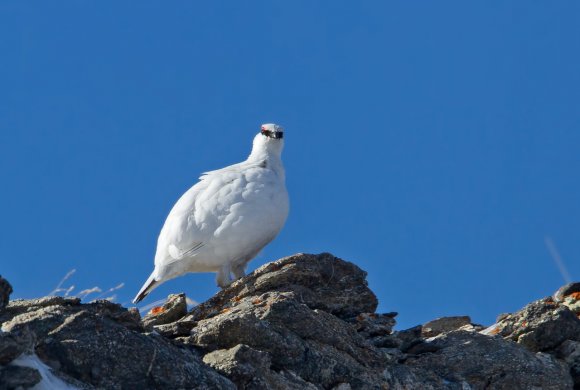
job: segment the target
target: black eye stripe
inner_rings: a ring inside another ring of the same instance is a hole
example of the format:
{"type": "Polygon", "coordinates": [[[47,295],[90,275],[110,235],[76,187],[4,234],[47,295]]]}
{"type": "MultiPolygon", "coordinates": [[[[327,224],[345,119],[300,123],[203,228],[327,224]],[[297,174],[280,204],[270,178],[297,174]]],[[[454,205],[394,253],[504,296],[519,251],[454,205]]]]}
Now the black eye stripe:
{"type": "Polygon", "coordinates": [[[264,135],[271,138],[278,139],[282,139],[283,137],[283,132],[281,131],[273,131],[262,129],[261,132],[264,135]]]}

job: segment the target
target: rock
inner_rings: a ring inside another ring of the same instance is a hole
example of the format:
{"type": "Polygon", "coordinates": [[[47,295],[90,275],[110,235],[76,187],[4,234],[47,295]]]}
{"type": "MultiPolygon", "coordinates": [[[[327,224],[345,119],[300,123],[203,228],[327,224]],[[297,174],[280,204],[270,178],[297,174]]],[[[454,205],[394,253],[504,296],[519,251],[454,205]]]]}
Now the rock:
{"type": "Polygon", "coordinates": [[[81,302],[80,298],[73,297],[51,296],[46,297],[27,300],[20,299],[14,300],[10,302],[9,307],[12,311],[19,312],[28,311],[29,309],[33,309],[58,305],[63,306],[78,306],[81,302]]]}
{"type": "Polygon", "coordinates": [[[64,389],[69,390],[92,390],[94,387],[81,382],[59,371],[55,371],[42,362],[35,353],[31,353],[27,352],[16,359],[9,366],[14,366],[30,368],[38,371],[42,379],[34,388],[36,390],[64,389]]]}
{"type": "Polygon", "coordinates": [[[454,383],[438,376],[433,372],[431,371],[399,364],[394,364],[384,371],[384,375],[386,384],[383,388],[387,389],[408,390],[413,390],[417,389],[424,390],[457,389],[457,390],[470,389],[469,385],[459,387],[454,383]]]}
{"type": "Polygon", "coordinates": [[[555,301],[560,302],[564,301],[564,298],[574,293],[580,293],[580,282],[572,282],[563,286],[554,293],[553,298],[555,301]]]}
{"type": "Polygon", "coordinates": [[[111,302],[107,300],[97,300],[85,305],[86,308],[92,313],[99,317],[110,319],[116,323],[134,331],[142,331],[143,329],[141,325],[141,318],[138,311],[133,308],[127,309],[116,303],[111,302]]]}
{"type": "MultiPolygon", "coordinates": [[[[52,297],[43,299],[10,302],[1,316],[2,320],[2,339],[11,340],[25,330],[30,330],[36,338],[36,354],[54,370],[88,385],[110,389],[137,388],[143,389],[166,388],[235,388],[234,384],[205,365],[193,349],[176,347],[168,339],[152,334],[145,334],[138,313],[105,300],[82,305],[78,299],[52,297]]],[[[6,360],[10,359],[18,352],[13,348],[8,348],[6,360]]]]}
{"type": "Polygon", "coordinates": [[[458,329],[466,325],[471,325],[471,320],[469,316],[455,316],[451,317],[444,317],[433,320],[426,323],[422,326],[421,332],[423,337],[431,337],[447,332],[458,329]]]}
{"type": "Polygon", "coordinates": [[[160,334],[166,337],[171,338],[175,338],[190,335],[192,328],[198,323],[195,321],[178,321],[167,324],[157,325],[153,326],[153,329],[160,334]]]}
{"type": "Polygon", "coordinates": [[[401,351],[406,352],[410,349],[416,345],[424,342],[424,339],[422,335],[422,327],[423,326],[419,325],[412,328],[397,332],[395,334],[400,343],[399,347],[401,351]]]}
{"type": "Polygon", "coordinates": [[[402,362],[405,359],[406,355],[399,349],[395,347],[381,347],[380,350],[383,354],[386,363],[389,364],[402,362]]]}
{"type": "Polygon", "coordinates": [[[574,382],[574,388],[576,389],[580,388],[580,342],[578,341],[567,340],[561,344],[555,352],[555,356],[561,359],[569,365],[570,369],[570,374],[574,382]]]}
{"type": "Polygon", "coordinates": [[[400,346],[400,342],[392,334],[392,329],[396,322],[394,318],[398,313],[391,312],[391,313],[378,314],[374,313],[362,313],[347,321],[352,323],[357,332],[373,345],[380,348],[388,348],[400,346]]]}
{"type": "Polygon", "coordinates": [[[428,342],[433,345],[437,352],[410,356],[404,365],[414,368],[415,375],[419,372],[432,371],[436,376],[431,376],[429,380],[441,379],[433,384],[434,388],[512,389],[572,389],[572,381],[566,366],[558,361],[550,355],[541,353],[537,354],[532,353],[516,344],[498,337],[489,337],[475,332],[453,331],[435,337],[428,342]]]}
{"type": "Polygon", "coordinates": [[[340,383],[332,388],[332,390],[350,390],[353,388],[347,383],[340,383]]]}
{"type": "Polygon", "coordinates": [[[128,310],[119,305],[106,300],[102,300],[83,305],[80,304],[80,300],[57,297],[51,297],[47,299],[24,301],[18,301],[10,302],[3,315],[5,316],[10,314],[14,316],[2,323],[2,331],[9,332],[24,327],[28,327],[40,338],[47,336],[49,332],[65,322],[69,316],[83,310],[88,310],[98,316],[105,317],[115,322],[122,324],[130,329],[138,331],[142,329],[139,316],[133,311],[128,310]]]}
{"type": "Polygon", "coordinates": [[[580,292],[576,292],[564,297],[564,301],[560,303],[565,306],[571,311],[578,317],[580,318],[580,292]]]}
{"type": "Polygon", "coordinates": [[[0,276],[0,313],[8,303],[9,301],[9,297],[13,290],[12,287],[8,281],[0,276]]]}
{"type": "Polygon", "coordinates": [[[288,375],[280,374],[270,369],[271,365],[271,358],[268,353],[256,350],[246,345],[240,344],[228,350],[217,350],[204,356],[203,361],[233,381],[236,385],[238,389],[270,389],[274,388],[285,389],[316,389],[316,386],[303,380],[296,375],[288,375]]]}
{"type": "MultiPolygon", "coordinates": [[[[1,330],[5,332],[13,332],[18,331],[24,328],[28,328],[39,337],[43,337],[48,334],[51,330],[60,325],[66,318],[66,309],[60,306],[54,305],[56,306],[40,307],[36,310],[33,310],[19,314],[9,319],[2,323],[1,330]]],[[[8,312],[9,308],[5,311],[8,312]]]]}
{"type": "Polygon", "coordinates": [[[580,294],[572,284],[561,290],[557,300],[549,298],[531,303],[518,312],[502,316],[495,325],[479,333],[481,326],[472,324],[469,317],[444,317],[403,331],[393,331],[396,313],[375,313],[377,299],[367,286],[366,273],[354,265],[329,254],[313,255],[298,254],[267,264],[223,290],[187,314],[184,294],[171,295],[162,307],[156,309],[142,320],[136,308],[128,309],[105,300],[84,304],[75,298],[52,297],[11,301],[0,312],[0,389],[29,387],[38,382],[40,373],[45,380],[50,376],[83,389],[174,389],[353,389],[562,389],[580,386],[580,321],[577,317],[580,294]]]}
{"type": "Polygon", "coordinates": [[[198,388],[203,387],[234,388],[233,384],[204,365],[201,360],[193,351],[172,345],[160,336],[142,334],[131,330],[108,317],[99,315],[89,310],[82,310],[68,317],[63,324],[51,331],[35,350],[38,356],[49,365],[80,381],[99,387],[110,389],[137,388],[141,389],[164,388],[198,388]]]}
{"type": "Polygon", "coordinates": [[[227,288],[217,293],[213,298],[195,307],[192,311],[193,320],[210,317],[229,307],[238,300],[251,296],[258,296],[269,291],[274,291],[293,294],[299,302],[305,304],[312,309],[321,309],[342,319],[354,317],[362,313],[374,313],[378,303],[376,296],[368,287],[366,280],[366,273],[352,263],[339,259],[328,253],[324,253],[319,255],[299,254],[281,259],[264,265],[249,275],[233,283],[227,288]]]}
{"type": "Polygon", "coordinates": [[[396,323],[394,317],[398,314],[391,311],[391,313],[378,314],[374,313],[362,313],[355,317],[349,320],[349,322],[353,323],[356,330],[362,335],[367,338],[391,334],[393,328],[396,323]]]}
{"type": "Polygon", "coordinates": [[[192,321],[197,324],[191,331],[191,337],[180,338],[179,341],[208,351],[227,350],[243,344],[257,351],[267,352],[272,358],[272,364],[281,372],[297,374],[303,381],[330,388],[338,383],[348,383],[359,388],[379,383],[385,363],[383,353],[369,344],[363,336],[381,336],[390,334],[396,313],[381,315],[368,313],[376,308],[377,300],[373,293],[369,290],[365,279],[366,273],[354,265],[328,254],[317,255],[304,255],[300,254],[267,264],[218,293],[208,301],[193,309],[190,314],[180,321],[192,321]],[[353,324],[358,325],[359,335],[353,324]]]}
{"type": "Polygon", "coordinates": [[[228,350],[217,350],[204,356],[203,361],[219,371],[225,374],[239,386],[243,385],[251,380],[262,372],[270,370],[271,363],[271,359],[268,353],[255,350],[248,346],[243,344],[240,344],[228,350]]]}
{"type": "Polygon", "coordinates": [[[353,326],[322,310],[314,310],[296,300],[293,293],[272,292],[264,294],[257,298],[244,298],[220,314],[207,319],[199,320],[197,327],[192,330],[192,343],[208,350],[229,349],[239,344],[244,344],[256,350],[268,352],[272,358],[272,365],[278,368],[294,372],[304,380],[323,387],[331,387],[334,383],[347,382],[360,387],[371,386],[380,380],[379,369],[384,365],[380,351],[372,348],[356,331],[353,326]]]}
{"type": "Polygon", "coordinates": [[[373,346],[383,349],[398,348],[402,345],[400,341],[396,336],[392,335],[377,336],[367,339],[373,346]]]}
{"type": "Polygon", "coordinates": [[[167,324],[178,320],[187,314],[187,306],[185,294],[181,293],[182,294],[174,294],[170,295],[162,307],[157,307],[151,310],[150,313],[145,316],[142,321],[144,327],[148,328],[154,325],[158,325],[167,324]]]}
{"type": "Polygon", "coordinates": [[[6,366],[4,367],[0,367],[0,390],[10,390],[30,388],[40,382],[42,378],[39,372],[35,369],[27,367],[13,366],[6,366]]]}
{"type": "Polygon", "coordinates": [[[1,330],[5,332],[9,332],[18,327],[29,327],[33,333],[45,334],[53,327],[64,321],[64,314],[68,307],[80,306],[80,299],[76,298],[67,298],[55,296],[28,300],[15,300],[10,302],[6,307],[4,311],[0,313],[0,318],[1,330]]]}
{"type": "Polygon", "coordinates": [[[497,323],[489,333],[499,335],[517,342],[533,352],[543,351],[547,351],[555,348],[567,339],[580,340],[580,319],[571,311],[565,306],[556,302],[551,298],[547,298],[530,303],[518,312],[507,316],[497,323]]]}
{"type": "Polygon", "coordinates": [[[9,363],[25,352],[32,349],[34,345],[34,337],[28,329],[29,328],[24,328],[11,333],[6,333],[0,332],[0,365],[4,365],[9,363]]]}

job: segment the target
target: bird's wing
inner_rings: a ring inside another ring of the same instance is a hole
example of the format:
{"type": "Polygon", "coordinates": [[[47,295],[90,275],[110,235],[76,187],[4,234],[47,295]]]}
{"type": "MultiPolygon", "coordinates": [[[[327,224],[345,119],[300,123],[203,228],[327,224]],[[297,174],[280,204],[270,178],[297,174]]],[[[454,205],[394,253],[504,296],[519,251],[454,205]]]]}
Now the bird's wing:
{"type": "Polygon", "coordinates": [[[205,246],[211,239],[215,231],[230,212],[230,205],[236,202],[236,197],[241,199],[245,179],[242,170],[235,165],[221,170],[205,173],[196,184],[185,193],[176,203],[167,218],[160,234],[158,241],[155,263],[165,265],[193,255],[205,246]]]}

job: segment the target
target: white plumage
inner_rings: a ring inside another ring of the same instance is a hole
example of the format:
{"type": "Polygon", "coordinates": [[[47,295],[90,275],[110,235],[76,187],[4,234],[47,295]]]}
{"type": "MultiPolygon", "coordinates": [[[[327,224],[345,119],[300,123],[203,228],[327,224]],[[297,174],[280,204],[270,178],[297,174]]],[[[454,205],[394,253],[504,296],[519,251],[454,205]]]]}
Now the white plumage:
{"type": "Polygon", "coordinates": [[[234,280],[244,276],[247,263],[258,254],[261,249],[276,237],[285,223],[289,208],[289,202],[285,184],[285,173],[281,158],[283,146],[283,128],[274,124],[264,124],[254,139],[251,153],[246,161],[217,170],[204,173],[198,182],[180,198],[169,213],[158,239],[154,270],[135,298],[134,303],[139,302],[156,287],[166,281],[189,272],[217,272],[217,283],[222,289],[234,280]]]}

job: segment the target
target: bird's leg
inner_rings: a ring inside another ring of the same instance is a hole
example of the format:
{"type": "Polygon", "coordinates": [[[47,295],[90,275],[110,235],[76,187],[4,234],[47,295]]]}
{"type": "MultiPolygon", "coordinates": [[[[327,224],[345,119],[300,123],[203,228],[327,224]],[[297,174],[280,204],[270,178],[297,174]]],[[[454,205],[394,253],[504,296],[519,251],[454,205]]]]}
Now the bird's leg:
{"type": "Polygon", "coordinates": [[[232,281],[231,276],[231,266],[228,262],[228,264],[223,265],[219,270],[216,277],[216,281],[218,286],[223,289],[227,287],[231,282],[232,281]]]}
{"type": "Polygon", "coordinates": [[[248,263],[243,262],[242,263],[238,263],[233,266],[232,268],[232,272],[235,280],[239,279],[245,276],[245,272],[247,264],[248,263]]]}

